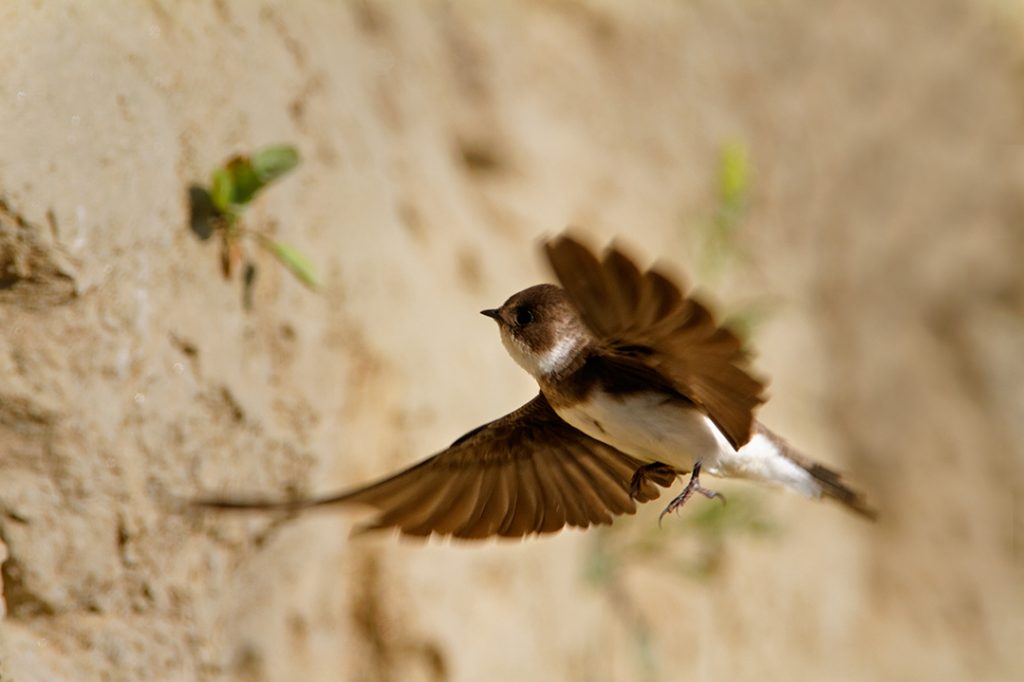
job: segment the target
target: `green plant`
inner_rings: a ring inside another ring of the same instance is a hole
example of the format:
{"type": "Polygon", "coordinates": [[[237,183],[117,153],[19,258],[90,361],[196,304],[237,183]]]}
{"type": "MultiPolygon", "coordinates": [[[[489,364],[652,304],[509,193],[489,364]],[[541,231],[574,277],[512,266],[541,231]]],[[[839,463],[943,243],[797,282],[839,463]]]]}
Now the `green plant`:
{"type": "MultiPolygon", "coordinates": [[[[582,578],[607,598],[629,634],[637,661],[639,679],[660,680],[658,653],[651,637],[651,626],[631,590],[629,576],[635,572],[657,572],[685,580],[702,582],[711,581],[721,574],[729,559],[730,543],[741,536],[765,538],[779,534],[782,530],[761,504],[757,494],[729,490],[728,504],[691,502],[677,518],[667,518],[661,528],[655,521],[660,504],[654,503],[639,513],[644,517],[630,522],[620,521],[610,527],[592,530],[582,568],[582,578]]],[[[752,178],[750,155],[746,144],[739,139],[723,143],[719,151],[712,208],[709,212],[683,218],[690,244],[698,254],[697,279],[706,282],[729,273],[745,260],[740,233],[750,210],[752,178]]],[[[745,340],[775,311],[771,299],[761,296],[745,304],[733,306],[725,322],[745,340]]]]}
{"type": "Polygon", "coordinates": [[[732,140],[723,144],[720,150],[716,183],[717,204],[704,230],[704,269],[712,274],[727,268],[731,259],[739,252],[736,236],[749,211],[751,187],[751,167],[748,146],[742,140],[732,140]]]}
{"type": "Polygon", "coordinates": [[[264,147],[249,155],[236,155],[213,171],[209,188],[196,185],[190,187],[191,227],[198,237],[205,240],[214,235],[220,238],[222,269],[226,278],[230,278],[244,260],[243,281],[248,303],[250,289],[255,276],[255,266],[244,259],[243,240],[250,240],[269,253],[302,283],[313,290],[319,286],[319,280],[309,259],[292,246],[278,241],[265,232],[243,226],[242,217],[245,210],[261,191],[296,167],[300,159],[297,151],[290,145],[264,147]]]}
{"type": "MultiPolygon", "coordinates": [[[[704,282],[712,282],[749,262],[740,233],[749,216],[754,175],[748,145],[739,138],[723,142],[719,150],[715,182],[715,203],[709,215],[695,221],[693,233],[700,255],[697,279],[704,282]]],[[[724,322],[746,342],[753,336],[756,329],[775,314],[779,302],[768,296],[761,295],[733,304],[724,322]]]]}

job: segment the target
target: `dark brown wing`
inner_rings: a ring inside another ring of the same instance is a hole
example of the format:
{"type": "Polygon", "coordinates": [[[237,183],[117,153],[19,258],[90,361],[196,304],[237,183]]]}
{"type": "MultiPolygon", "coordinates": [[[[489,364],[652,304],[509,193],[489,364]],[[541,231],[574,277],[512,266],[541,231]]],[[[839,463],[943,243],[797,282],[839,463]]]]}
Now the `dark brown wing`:
{"type": "MultiPolygon", "coordinates": [[[[363,504],[375,508],[380,513],[364,527],[365,531],[395,527],[403,533],[416,536],[445,535],[476,540],[496,535],[510,537],[554,532],[567,525],[584,528],[596,524],[610,524],[614,515],[635,512],[635,504],[629,493],[630,478],[643,463],[582,433],[560,419],[541,394],[516,411],[465,434],[447,449],[407,469],[370,485],[330,496],[304,501],[276,504],[206,499],[201,506],[234,509],[294,509],[337,504],[363,504]]],[[[648,480],[637,499],[642,502],[657,498],[660,490],[648,480]]],[[[673,477],[664,477],[656,482],[666,486],[673,482],[673,477]]]]}
{"type": "Polygon", "coordinates": [[[670,279],[655,269],[641,271],[628,256],[612,244],[599,260],[587,247],[571,237],[563,235],[545,243],[545,252],[556,276],[591,331],[612,351],[635,357],[660,373],[680,392],[702,408],[737,450],[750,439],[755,410],[763,401],[764,384],[745,371],[746,358],[741,341],[731,330],[718,324],[709,310],[695,298],[684,296],[670,279]]]}

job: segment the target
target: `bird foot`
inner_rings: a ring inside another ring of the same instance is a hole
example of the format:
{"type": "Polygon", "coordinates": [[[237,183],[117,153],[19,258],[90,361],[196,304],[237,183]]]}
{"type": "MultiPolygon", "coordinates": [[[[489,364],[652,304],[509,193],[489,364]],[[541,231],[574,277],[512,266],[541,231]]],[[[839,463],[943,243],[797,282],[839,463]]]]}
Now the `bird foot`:
{"type": "Polygon", "coordinates": [[[667,514],[675,511],[682,507],[686,502],[695,492],[700,494],[709,499],[720,499],[724,505],[727,502],[725,496],[721,493],[707,489],[700,485],[699,476],[701,469],[701,462],[699,461],[694,464],[690,479],[682,492],[669,503],[659,516],[659,527],[661,526],[662,518],[667,514]]]}
{"type": "Polygon", "coordinates": [[[677,475],[676,471],[671,467],[660,462],[652,462],[639,467],[633,474],[630,484],[630,497],[633,499],[639,499],[644,483],[650,478],[655,479],[655,482],[665,486],[670,485],[677,475]]]}

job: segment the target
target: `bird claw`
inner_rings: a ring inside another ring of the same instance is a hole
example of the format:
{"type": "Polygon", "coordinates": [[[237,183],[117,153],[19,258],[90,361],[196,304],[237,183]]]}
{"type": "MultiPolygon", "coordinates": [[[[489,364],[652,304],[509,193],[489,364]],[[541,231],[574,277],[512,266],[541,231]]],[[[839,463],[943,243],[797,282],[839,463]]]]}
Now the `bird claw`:
{"type": "Polygon", "coordinates": [[[719,492],[710,490],[700,485],[699,476],[701,469],[701,462],[699,461],[694,464],[690,479],[681,493],[671,501],[661,513],[658,520],[659,528],[661,527],[663,517],[667,514],[676,511],[683,506],[694,493],[698,493],[709,499],[720,499],[723,504],[728,504],[725,495],[719,492]]]}

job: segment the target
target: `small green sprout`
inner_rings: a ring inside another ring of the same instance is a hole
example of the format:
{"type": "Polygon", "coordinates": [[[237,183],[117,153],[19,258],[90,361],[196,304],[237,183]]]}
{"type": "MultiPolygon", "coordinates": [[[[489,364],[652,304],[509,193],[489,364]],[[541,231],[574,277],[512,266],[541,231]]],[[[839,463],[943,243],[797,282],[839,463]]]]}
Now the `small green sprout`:
{"type": "Polygon", "coordinates": [[[303,283],[311,288],[315,288],[319,285],[314,268],[311,263],[303,254],[293,247],[270,239],[261,233],[252,233],[259,243],[270,252],[303,283]]]}
{"type": "Polygon", "coordinates": [[[719,185],[719,197],[723,211],[741,211],[746,208],[750,187],[750,168],[749,153],[746,144],[738,140],[733,140],[724,144],[720,152],[719,185]]]}
{"type": "Polygon", "coordinates": [[[717,180],[717,202],[713,213],[707,224],[705,235],[705,269],[712,272],[721,271],[727,264],[727,260],[737,252],[736,235],[749,211],[751,188],[751,166],[748,146],[742,141],[737,139],[723,143],[719,153],[717,180]]]}
{"type": "MultiPolygon", "coordinates": [[[[300,160],[298,153],[292,146],[281,145],[263,148],[250,155],[237,155],[213,171],[209,189],[195,185],[190,187],[191,227],[198,237],[204,240],[216,233],[220,236],[222,269],[226,278],[230,278],[244,258],[242,247],[243,238],[251,239],[273,256],[302,283],[313,290],[319,286],[318,277],[310,261],[294,247],[277,241],[264,232],[241,226],[243,211],[263,189],[296,167],[300,160]]],[[[255,266],[250,262],[245,262],[243,282],[246,302],[250,301],[250,291],[255,275],[255,266]]]]}

